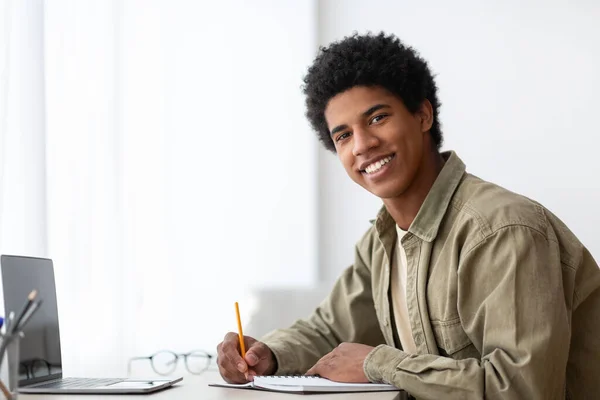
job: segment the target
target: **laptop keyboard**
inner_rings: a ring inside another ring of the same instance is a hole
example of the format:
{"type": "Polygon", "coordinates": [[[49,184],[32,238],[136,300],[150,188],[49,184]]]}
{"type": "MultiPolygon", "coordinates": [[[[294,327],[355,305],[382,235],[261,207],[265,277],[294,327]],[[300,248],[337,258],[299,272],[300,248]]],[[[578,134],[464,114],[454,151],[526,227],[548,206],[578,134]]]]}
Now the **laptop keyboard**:
{"type": "Polygon", "coordinates": [[[60,389],[67,388],[73,389],[92,388],[106,386],[121,382],[124,380],[122,379],[107,379],[85,378],[66,378],[58,380],[38,385],[30,386],[33,388],[60,389]]]}

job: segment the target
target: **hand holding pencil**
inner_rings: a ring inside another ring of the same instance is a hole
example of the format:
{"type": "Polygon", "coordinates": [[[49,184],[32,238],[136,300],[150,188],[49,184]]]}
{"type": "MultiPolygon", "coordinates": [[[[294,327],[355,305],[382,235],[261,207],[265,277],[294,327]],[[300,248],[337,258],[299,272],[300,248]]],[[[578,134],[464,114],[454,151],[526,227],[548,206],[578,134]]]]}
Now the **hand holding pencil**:
{"type": "Polygon", "coordinates": [[[238,333],[232,332],[227,333],[223,341],[217,347],[218,356],[217,361],[220,373],[224,380],[230,383],[245,383],[252,380],[255,375],[271,375],[276,371],[277,365],[275,357],[269,347],[265,344],[249,336],[244,336],[242,331],[241,320],[239,317],[239,307],[236,302],[235,306],[238,328],[238,333]]]}

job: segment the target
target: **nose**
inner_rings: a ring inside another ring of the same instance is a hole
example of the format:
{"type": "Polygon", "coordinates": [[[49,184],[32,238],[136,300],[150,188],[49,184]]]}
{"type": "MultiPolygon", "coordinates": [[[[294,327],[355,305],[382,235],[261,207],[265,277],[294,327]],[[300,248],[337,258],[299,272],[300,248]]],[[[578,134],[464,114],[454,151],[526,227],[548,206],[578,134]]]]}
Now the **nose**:
{"type": "Polygon", "coordinates": [[[354,156],[358,156],[366,153],[370,150],[375,147],[379,144],[379,139],[374,135],[367,129],[360,128],[356,128],[353,132],[353,147],[352,152],[354,156]]]}

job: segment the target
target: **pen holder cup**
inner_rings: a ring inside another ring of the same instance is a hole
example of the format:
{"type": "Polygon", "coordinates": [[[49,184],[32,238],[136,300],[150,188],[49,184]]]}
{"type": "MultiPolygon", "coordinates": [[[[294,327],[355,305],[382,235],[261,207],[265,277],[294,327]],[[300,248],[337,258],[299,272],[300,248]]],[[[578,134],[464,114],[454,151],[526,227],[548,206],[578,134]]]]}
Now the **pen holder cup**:
{"type": "Polygon", "coordinates": [[[19,371],[20,349],[20,342],[23,334],[19,332],[10,336],[4,335],[0,335],[0,375],[3,379],[0,382],[0,399],[5,400],[18,400],[18,394],[19,371]],[[6,374],[1,370],[4,365],[7,369],[6,374]],[[6,357],[6,363],[4,360],[6,357]]]}

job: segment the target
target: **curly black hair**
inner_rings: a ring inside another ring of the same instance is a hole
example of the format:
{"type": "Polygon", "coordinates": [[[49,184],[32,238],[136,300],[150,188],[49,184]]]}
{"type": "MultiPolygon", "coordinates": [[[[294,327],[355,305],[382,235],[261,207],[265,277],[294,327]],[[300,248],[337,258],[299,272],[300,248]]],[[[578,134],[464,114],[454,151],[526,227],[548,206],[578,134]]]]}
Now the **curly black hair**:
{"type": "Polygon", "coordinates": [[[432,105],[434,119],[430,133],[436,148],[440,149],[443,139],[438,117],[440,104],[437,97],[437,88],[432,74],[425,60],[412,48],[403,44],[396,36],[382,33],[375,35],[369,33],[365,35],[354,34],[326,47],[321,47],[318,54],[304,79],[303,91],[306,96],[306,116],[325,147],[335,153],[335,145],[330,136],[324,114],[329,100],[338,94],[356,86],[379,86],[398,96],[411,113],[415,113],[426,98],[432,105]]]}

